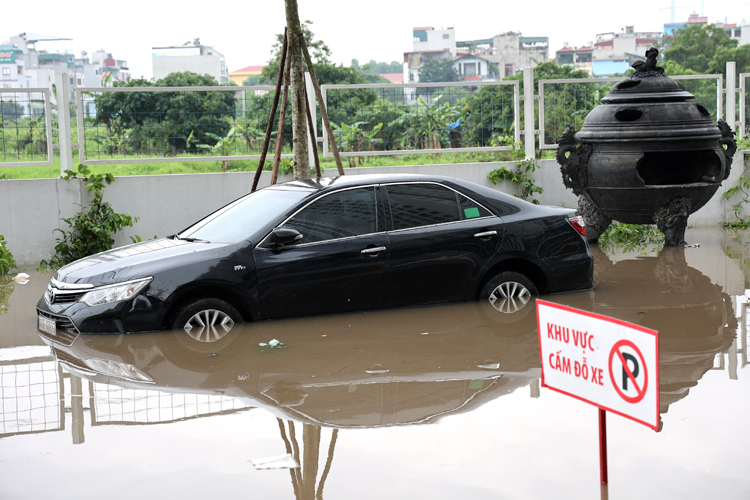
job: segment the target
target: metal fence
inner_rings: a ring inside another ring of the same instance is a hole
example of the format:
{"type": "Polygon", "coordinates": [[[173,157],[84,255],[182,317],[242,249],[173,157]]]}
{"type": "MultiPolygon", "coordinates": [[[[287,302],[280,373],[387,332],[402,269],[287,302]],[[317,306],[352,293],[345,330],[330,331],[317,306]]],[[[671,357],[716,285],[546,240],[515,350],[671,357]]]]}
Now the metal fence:
{"type": "MultiPolygon", "coordinates": [[[[274,86],[237,87],[160,87],[77,88],[75,92],[75,126],[71,128],[67,109],[61,108],[53,118],[50,89],[0,89],[0,166],[53,166],[53,138],[60,134],[61,171],[73,166],[71,150],[78,147],[78,162],[86,165],[194,161],[259,160],[274,94],[274,86]]],[[[551,149],[568,124],[578,127],[619,78],[593,79],[539,80],[535,103],[521,113],[520,81],[344,85],[323,85],[322,90],[340,152],[352,162],[355,157],[387,155],[509,150],[522,137],[522,113],[538,116],[538,127],[529,121],[527,134],[539,133],[539,149],[551,149]]],[[[714,121],[724,117],[724,94],[734,102],[734,82],[728,83],[725,91],[722,75],[684,75],[671,77],[683,84],[711,114],[714,121]]],[[[738,138],[745,137],[748,112],[747,85],[748,73],[740,74],[738,138]]],[[[291,113],[287,113],[282,134],[282,157],[291,157],[291,113]]],[[[275,147],[279,126],[277,115],[273,123],[271,148],[275,147]]],[[[331,157],[328,134],[323,134],[323,156],[331,157]]],[[[58,90],[68,82],[62,75],[58,75],[58,90]]],[[[525,78],[533,79],[533,70],[525,78]]]]}
{"type": "Polygon", "coordinates": [[[51,355],[0,363],[0,438],[13,435],[63,430],[64,426],[64,409],[61,400],[63,373],[51,355]]]}
{"type": "MultiPolygon", "coordinates": [[[[595,79],[559,79],[539,81],[539,149],[557,149],[556,139],[560,137],[567,126],[572,124],[579,129],[588,113],[599,104],[600,99],[607,95],[613,83],[622,81],[622,78],[599,78],[595,79]]],[[[723,75],[679,75],[670,78],[678,81],[695,96],[695,101],[703,105],[711,114],[714,122],[723,117],[723,75]]]]}
{"type": "Polygon", "coordinates": [[[93,385],[92,426],[120,424],[151,424],[171,422],[248,410],[253,408],[235,398],[221,395],[205,394],[173,393],[162,392],[155,390],[127,389],[112,385],[97,383],[93,385]]]}
{"type": "Polygon", "coordinates": [[[750,111],[750,101],[748,98],[748,78],[750,78],[750,73],[740,73],[739,78],[740,89],[739,96],[740,96],[739,103],[739,125],[737,129],[739,139],[742,139],[750,133],[750,127],[746,121],[750,111]]]}
{"type": "MultiPolygon", "coordinates": [[[[274,86],[232,87],[211,86],[207,87],[141,87],[77,88],[76,93],[77,123],[79,162],[86,165],[156,162],[172,162],[187,159],[191,161],[218,161],[259,159],[273,99],[274,86]]],[[[282,139],[287,143],[285,156],[291,155],[291,130],[282,139]]],[[[272,140],[275,145],[278,127],[278,114],[274,124],[272,140]]]]}
{"type": "MultiPolygon", "coordinates": [[[[446,152],[446,149],[457,149],[463,152],[508,150],[513,147],[509,144],[520,140],[520,82],[515,81],[346,85],[325,85],[321,87],[336,141],[343,157],[435,153],[446,152]]],[[[331,157],[328,137],[324,133],[323,144],[323,156],[331,157]]]]}
{"type": "Polygon", "coordinates": [[[0,92],[0,166],[40,166],[53,165],[52,110],[50,100],[50,89],[40,88],[14,89],[2,88],[0,92]]]}

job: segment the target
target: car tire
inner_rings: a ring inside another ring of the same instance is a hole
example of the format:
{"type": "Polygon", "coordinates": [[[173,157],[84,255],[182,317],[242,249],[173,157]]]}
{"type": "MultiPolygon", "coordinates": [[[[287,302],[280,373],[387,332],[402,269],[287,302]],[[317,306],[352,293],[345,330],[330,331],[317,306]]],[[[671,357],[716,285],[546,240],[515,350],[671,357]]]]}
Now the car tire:
{"type": "Polygon", "coordinates": [[[527,314],[529,310],[533,308],[530,304],[532,296],[538,295],[538,289],[531,280],[522,274],[515,272],[506,271],[496,275],[483,286],[479,296],[480,301],[487,303],[496,311],[495,317],[500,320],[514,321],[527,314]]]}
{"type": "Polygon", "coordinates": [[[201,298],[187,303],[179,309],[170,326],[172,330],[181,330],[197,342],[206,343],[215,342],[226,336],[234,328],[235,324],[243,322],[241,314],[230,304],[222,300],[214,298],[201,298]]]}

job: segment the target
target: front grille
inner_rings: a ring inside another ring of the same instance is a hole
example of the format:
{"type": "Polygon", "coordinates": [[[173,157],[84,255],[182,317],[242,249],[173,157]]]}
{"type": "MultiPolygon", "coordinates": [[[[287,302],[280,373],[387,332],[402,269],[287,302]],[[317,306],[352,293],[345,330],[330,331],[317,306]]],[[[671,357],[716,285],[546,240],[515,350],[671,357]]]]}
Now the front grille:
{"type": "Polygon", "coordinates": [[[75,340],[79,334],[78,330],[70,319],[64,316],[53,314],[45,311],[37,310],[39,315],[54,320],[56,324],[56,336],[45,332],[39,331],[40,335],[46,338],[63,345],[70,346],[75,340]]]}
{"type": "Polygon", "coordinates": [[[46,299],[49,304],[70,303],[78,302],[88,291],[73,291],[61,290],[48,286],[46,294],[46,299]]]}

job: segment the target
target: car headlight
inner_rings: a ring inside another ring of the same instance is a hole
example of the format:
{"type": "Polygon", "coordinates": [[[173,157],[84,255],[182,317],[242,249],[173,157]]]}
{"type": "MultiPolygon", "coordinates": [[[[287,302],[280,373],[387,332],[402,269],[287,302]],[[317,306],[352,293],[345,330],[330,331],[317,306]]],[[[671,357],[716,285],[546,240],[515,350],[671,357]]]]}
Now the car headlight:
{"type": "Polygon", "coordinates": [[[96,358],[84,359],[86,365],[93,370],[103,374],[137,382],[141,382],[154,383],[153,379],[133,365],[127,363],[104,359],[96,358]]]}
{"type": "Polygon", "coordinates": [[[90,291],[83,295],[80,300],[90,306],[94,306],[116,302],[130,299],[136,295],[147,285],[153,280],[152,276],[144,279],[136,280],[100,287],[90,291]]]}

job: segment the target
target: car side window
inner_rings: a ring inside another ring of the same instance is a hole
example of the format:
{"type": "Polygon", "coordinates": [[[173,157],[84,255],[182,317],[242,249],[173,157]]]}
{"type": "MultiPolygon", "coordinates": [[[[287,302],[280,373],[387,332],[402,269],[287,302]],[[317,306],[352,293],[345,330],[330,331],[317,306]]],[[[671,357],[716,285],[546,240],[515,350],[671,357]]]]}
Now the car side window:
{"type": "Polygon", "coordinates": [[[488,210],[466,197],[460,194],[457,194],[459,202],[461,220],[473,219],[475,218],[488,217],[492,215],[488,210]]]}
{"type": "Polygon", "coordinates": [[[354,189],[333,193],[315,201],[299,212],[283,224],[283,227],[294,229],[300,232],[303,236],[299,244],[309,243],[358,236],[377,232],[376,215],[376,204],[374,187],[354,189]]]}
{"type": "Polygon", "coordinates": [[[393,223],[394,230],[405,229],[458,221],[462,219],[455,191],[433,184],[427,184],[412,183],[408,184],[386,185],[393,223]]]}

